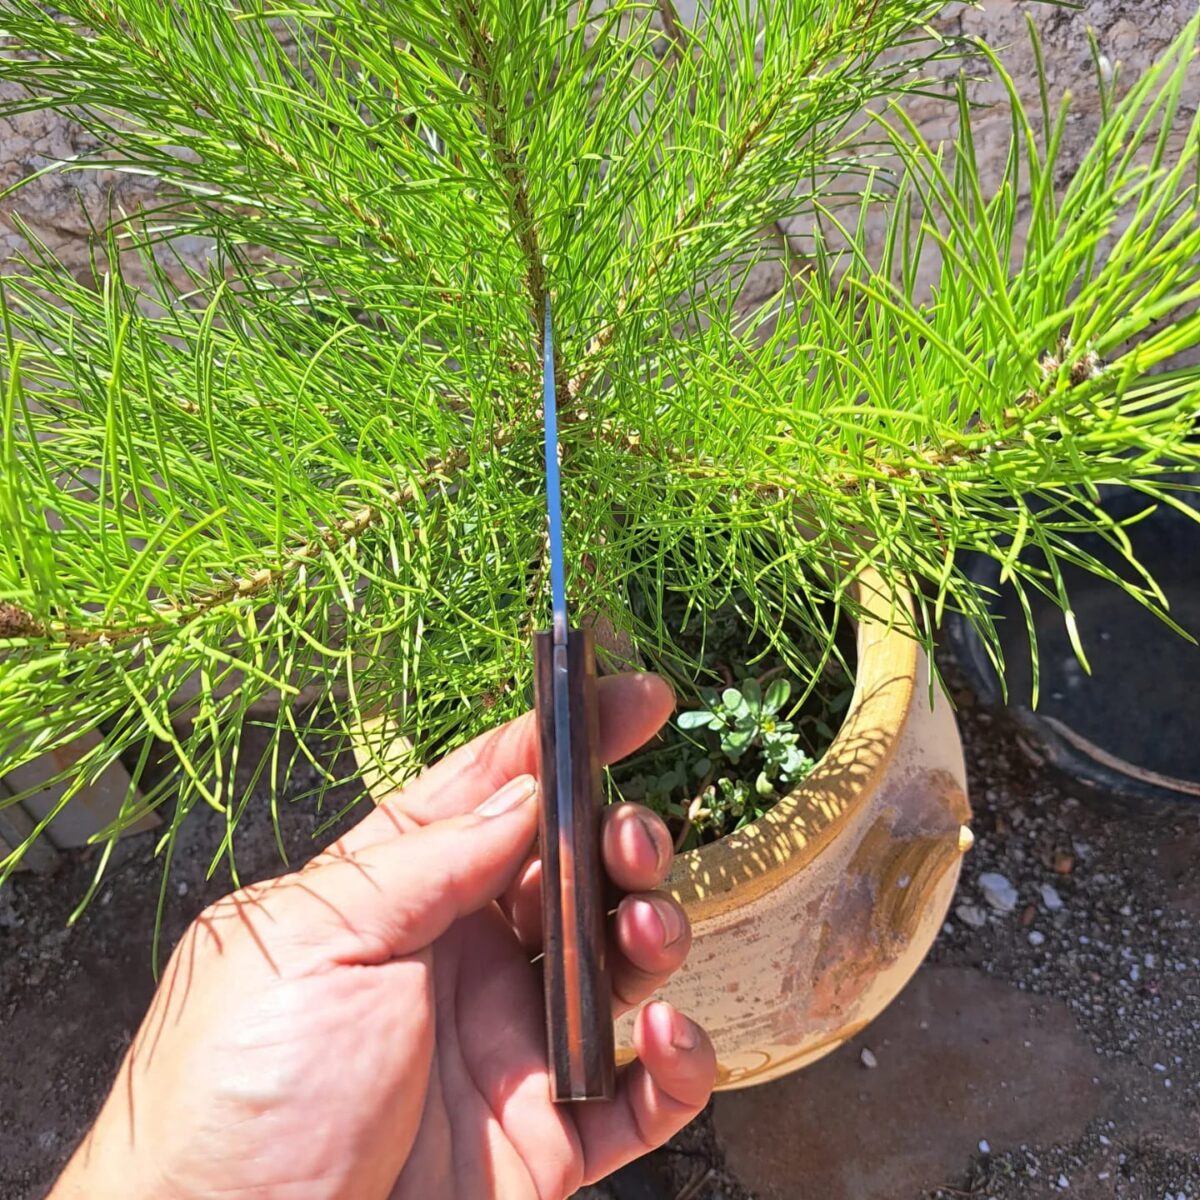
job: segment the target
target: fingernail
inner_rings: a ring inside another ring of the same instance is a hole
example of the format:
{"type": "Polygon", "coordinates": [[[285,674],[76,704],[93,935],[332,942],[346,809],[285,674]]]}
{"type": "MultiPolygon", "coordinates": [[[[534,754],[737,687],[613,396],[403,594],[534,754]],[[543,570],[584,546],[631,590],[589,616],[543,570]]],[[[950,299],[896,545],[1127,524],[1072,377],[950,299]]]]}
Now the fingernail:
{"type": "Polygon", "coordinates": [[[496,792],[475,811],[478,815],[486,817],[495,817],[516,808],[529,799],[536,792],[536,781],[531,775],[522,775],[511,780],[496,792]]]}
{"type": "Polygon", "coordinates": [[[693,1051],[700,1045],[700,1030],[691,1020],[680,1013],[673,1012],[671,1044],[675,1048],[681,1051],[693,1051]]]}
{"type": "Polygon", "coordinates": [[[651,1006],[653,1010],[649,1016],[661,1035],[665,1031],[671,1046],[680,1051],[687,1052],[695,1049],[700,1045],[701,1036],[699,1028],[692,1021],[663,1001],[654,1001],[651,1006]]]}
{"type": "Polygon", "coordinates": [[[661,873],[665,865],[664,860],[664,849],[660,841],[655,835],[654,828],[650,820],[639,813],[636,818],[643,838],[649,845],[651,852],[654,856],[656,871],[661,873]]]}
{"type": "Polygon", "coordinates": [[[677,906],[665,897],[655,896],[645,899],[656,915],[662,928],[663,939],[662,943],[663,949],[668,948],[680,941],[687,934],[687,921],[677,906]]]}

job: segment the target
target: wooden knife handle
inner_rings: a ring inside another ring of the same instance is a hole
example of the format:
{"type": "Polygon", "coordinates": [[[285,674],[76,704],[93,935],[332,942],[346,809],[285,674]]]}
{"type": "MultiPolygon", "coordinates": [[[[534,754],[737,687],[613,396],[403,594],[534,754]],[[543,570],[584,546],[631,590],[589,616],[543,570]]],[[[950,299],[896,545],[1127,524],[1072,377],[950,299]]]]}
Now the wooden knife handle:
{"type": "Polygon", "coordinates": [[[561,1102],[612,1098],[615,1090],[615,1060],[611,989],[606,960],[605,884],[600,849],[600,822],[602,807],[595,658],[591,632],[571,628],[565,649],[570,736],[569,779],[562,779],[558,761],[553,693],[556,648],[559,654],[558,670],[564,665],[563,648],[555,646],[549,631],[534,634],[535,698],[540,748],[541,838],[545,1000],[549,1058],[554,1100],[561,1102]]]}

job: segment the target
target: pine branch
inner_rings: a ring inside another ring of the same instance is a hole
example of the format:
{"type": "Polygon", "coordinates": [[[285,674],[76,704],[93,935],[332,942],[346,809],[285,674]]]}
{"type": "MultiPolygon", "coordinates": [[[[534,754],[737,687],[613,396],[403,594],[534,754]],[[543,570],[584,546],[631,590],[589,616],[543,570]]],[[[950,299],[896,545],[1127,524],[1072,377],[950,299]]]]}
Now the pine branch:
{"type": "MultiPolygon", "coordinates": [[[[673,0],[658,0],[659,13],[670,48],[669,52],[676,64],[682,63],[687,52],[683,27],[673,0]]],[[[770,234],[778,243],[782,252],[785,266],[793,277],[799,276],[809,265],[796,253],[789,235],[781,220],[776,219],[770,223],[770,234]]],[[[689,107],[695,107],[695,84],[689,90],[689,107]]]]}
{"type": "MultiPolygon", "coordinates": [[[[830,16],[811,52],[803,61],[794,65],[780,82],[765,96],[753,94],[748,98],[757,106],[756,115],[747,118],[745,124],[728,138],[723,152],[715,187],[705,196],[678,210],[673,223],[673,232],[631,287],[623,288],[617,300],[613,316],[591,340],[568,386],[569,395],[574,399],[579,397],[598,368],[603,355],[612,342],[623,317],[642,302],[656,278],[668,268],[684,243],[723,201],[743,165],[752,154],[759,141],[771,128],[784,105],[799,93],[799,82],[811,74],[820,66],[835,60],[838,50],[834,26],[835,17],[830,16]]],[[[874,0],[857,0],[856,16],[868,4],[875,8],[874,0]]],[[[851,19],[847,26],[860,29],[865,37],[866,27],[851,19]]],[[[676,64],[685,61],[676,53],[676,64]]],[[[678,20],[671,26],[679,33],[678,20]]]]}
{"type": "MultiPolygon", "coordinates": [[[[175,90],[179,98],[187,102],[198,117],[208,112],[213,116],[224,115],[211,111],[212,98],[195,88],[191,77],[157,47],[140,36],[135,28],[102,5],[94,4],[88,6],[101,27],[107,27],[156,67],[175,90]]],[[[293,155],[272,135],[241,112],[237,118],[237,129],[246,142],[271,156],[290,174],[324,186],[324,182],[315,170],[316,164],[293,155]]],[[[413,264],[420,264],[419,256],[400,238],[389,229],[387,221],[356,197],[347,193],[335,191],[330,195],[334,203],[346,209],[379,243],[413,264]]],[[[448,303],[461,303],[461,295],[450,290],[447,283],[434,275],[432,281],[434,288],[442,292],[448,303]]]]}
{"type": "Polygon", "coordinates": [[[1095,495],[1111,483],[1186,509],[1188,472],[1200,470],[1194,419],[1199,397],[1200,120],[1181,125],[1198,23],[1120,99],[1106,95],[1099,136],[1064,185],[1060,113],[1035,132],[999,62],[987,61],[1013,99],[1013,142],[998,187],[984,186],[964,92],[953,147],[927,146],[903,110],[932,51],[908,41],[926,0],[711,0],[702,41],[662,8],[665,35],[691,51],[666,56],[653,7],[619,0],[586,10],[458,0],[454,7],[332,4],[276,17],[306,32],[285,55],[250,0],[106,0],[64,0],[54,15],[32,0],[7,0],[4,71],[27,91],[0,111],[79,111],[101,147],[71,168],[139,171],[172,189],[142,220],[106,231],[86,287],[34,242],[0,289],[0,640],[0,772],[95,728],[101,748],[62,780],[69,790],[116,756],[173,761],[171,837],[199,802],[226,814],[225,854],[247,795],[233,770],[247,716],[266,694],[282,694],[259,770],[275,805],[289,785],[287,738],[324,789],[336,776],[317,740],[322,723],[346,738],[385,703],[418,762],[517,712],[529,684],[528,636],[545,610],[544,514],[533,374],[547,288],[560,330],[569,584],[578,610],[607,616],[637,655],[690,689],[703,673],[677,628],[680,607],[701,627],[733,596],[746,620],[801,677],[833,653],[828,612],[854,613],[848,582],[869,565],[917,597],[910,632],[928,646],[945,611],[965,612],[995,655],[998,643],[984,599],[954,558],[963,549],[991,555],[1014,586],[1070,609],[1063,571],[1077,565],[1161,612],[1163,595],[1138,567],[1133,533],[1107,519],[1095,495]],[[793,240],[807,267],[751,313],[743,302],[748,271],[768,253],[762,231],[787,211],[812,217],[793,240]],[[191,231],[216,239],[211,269],[170,258],[191,231]],[[149,286],[143,296],[122,272],[127,231],[149,286]],[[1085,533],[1109,542],[1119,569],[1086,550],[1085,533]]]}
{"type": "Polygon", "coordinates": [[[468,78],[480,101],[480,122],[487,135],[494,159],[504,183],[504,198],[510,214],[512,234],[519,244],[526,265],[526,283],[530,299],[530,314],[535,327],[540,327],[546,294],[544,264],[537,225],[530,207],[529,194],[519,149],[512,144],[504,98],[496,82],[496,75],[489,53],[493,45],[492,36],[483,25],[478,5],[468,0],[461,0],[457,7],[459,26],[468,44],[471,63],[474,70],[468,78]]]}

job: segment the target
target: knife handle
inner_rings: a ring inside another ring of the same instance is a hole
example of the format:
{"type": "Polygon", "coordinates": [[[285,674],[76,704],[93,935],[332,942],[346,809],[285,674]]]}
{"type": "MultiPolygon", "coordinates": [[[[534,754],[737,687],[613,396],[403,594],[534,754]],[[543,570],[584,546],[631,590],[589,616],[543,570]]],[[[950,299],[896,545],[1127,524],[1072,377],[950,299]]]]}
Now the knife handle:
{"type": "Polygon", "coordinates": [[[600,847],[602,801],[594,646],[590,630],[569,629],[566,646],[555,646],[551,632],[534,634],[535,699],[540,751],[540,822],[544,955],[543,966],[549,1059],[554,1101],[561,1102],[612,1098],[615,1091],[615,1060],[611,986],[606,960],[605,886],[600,847]],[[566,671],[570,737],[567,778],[559,766],[553,690],[555,671],[566,671]]]}

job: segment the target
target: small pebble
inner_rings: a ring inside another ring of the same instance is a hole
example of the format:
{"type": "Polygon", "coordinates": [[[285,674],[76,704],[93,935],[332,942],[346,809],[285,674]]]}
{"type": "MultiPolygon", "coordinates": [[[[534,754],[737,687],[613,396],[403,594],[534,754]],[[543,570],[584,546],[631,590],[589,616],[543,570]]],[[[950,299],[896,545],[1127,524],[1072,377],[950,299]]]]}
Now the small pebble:
{"type": "Polygon", "coordinates": [[[994,872],[986,872],[979,877],[978,883],[984,898],[989,905],[998,911],[1008,913],[1015,909],[1018,898],[1017,890],[1005,876],[994,872]]]}
{"type": "Polygon", "coordinates": [[[955,914],[963,923],[972,928],[978,929],[987,924],[987,918],[985,912],[977,906],[963,903],[958,905],[955,909],[955,914]]]}
{"type": "Polygon", "coordinates": [[[1042,884],[1039,888],[1043,904],[1047,910],[1053,912],[1061,910],[1064,906],[1061,897],[1057,891],[1052,885],[1046,884],[1042,884]]]}
{"type": "Polygon", "coordinates": [[[1031,930],[1028,935],[1028,940],[1030,945],[1036,947],[1041,946],[1045,941],[1045,935],[1036,930],[1031,930]]]}
{"type": "Polygon", "coordinates": [[[860,1056],[860,1061],[863,1067],[869,1069],[875,1069],[879,1063],[873,1052],[869,1049],[864,1047],[861,1051],[860,1056]]]}
{"type": "Polygon", "coordinates": [[[1069,1178],[1063,1174],[1059,1174],[1057,1181],[1057,1187],[1061,1190],[1066,1190],[1069,1186],[1069,1178]]]}

